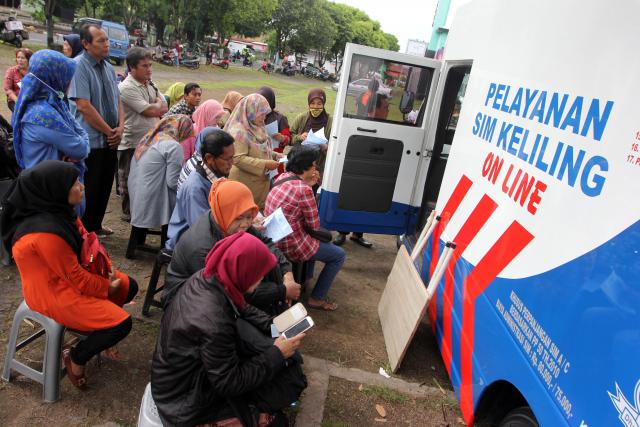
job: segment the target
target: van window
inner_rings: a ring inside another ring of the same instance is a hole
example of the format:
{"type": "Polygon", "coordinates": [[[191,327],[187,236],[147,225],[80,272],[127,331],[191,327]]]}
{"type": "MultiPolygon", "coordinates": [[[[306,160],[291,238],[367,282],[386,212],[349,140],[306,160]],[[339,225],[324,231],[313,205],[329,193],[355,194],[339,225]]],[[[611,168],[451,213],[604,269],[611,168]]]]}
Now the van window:
{"type": "Polygon", "coordinates": [[[107,30],[107,32],[109,39],[118,40],[126,40],[126,34],[125,30],[119,28],[111,27],[105,27],[107,30]]]}
{"type": "Polygon", "coordinates": [[[419,111],[426,102],[433,73],[432,69],[361,55],[353,55],[348,77],[348,84],[343,116],[349,118],[355,118],[365,120],[388,122],[411,126],[421,126],[419,111]]]}

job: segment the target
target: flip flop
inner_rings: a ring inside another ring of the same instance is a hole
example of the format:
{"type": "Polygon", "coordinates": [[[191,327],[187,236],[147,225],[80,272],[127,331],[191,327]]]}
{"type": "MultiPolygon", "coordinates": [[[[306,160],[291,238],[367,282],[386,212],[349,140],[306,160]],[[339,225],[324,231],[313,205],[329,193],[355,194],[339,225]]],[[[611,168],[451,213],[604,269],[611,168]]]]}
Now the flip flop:
{"type": "Polygon", "coordinates": [[[86,390],[86,378],[84,374],[78,375],[74,375],[72,368],[72,363],[70,353],[71,349],[67,348],[63,350],[62,355],[63,361],[66,368],[66,372],[69,379],[75,387],[83,391],[86,390]]]}
{"type": "Polygon", "coordinates": [[[331,302],[327,300],[325,300],[320,304],[312,304],[308,302],[307,301],[307,306],[310,308],[317,310],[328,311],[334,311],[338,308],[338,304],[331,302]]]}
{"type": "Polygon", "coordinates": [[[129,360],[126,357],[122,356],[122,355],[119,351],[119,349],[113,347],[103,351],[103,356],[108,359],[114,361],[120,362],[129,360]]]}

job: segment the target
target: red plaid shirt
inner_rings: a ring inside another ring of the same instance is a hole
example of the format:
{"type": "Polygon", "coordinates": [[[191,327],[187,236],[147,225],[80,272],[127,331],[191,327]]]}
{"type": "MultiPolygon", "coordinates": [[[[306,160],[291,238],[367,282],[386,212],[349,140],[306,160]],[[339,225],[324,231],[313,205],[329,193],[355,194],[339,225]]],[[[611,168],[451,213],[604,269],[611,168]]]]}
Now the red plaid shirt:
{"type": "MultiPolygon", "coordinates": [[[[293,230],[292,234],[279,241],[277,245],[290,261],[296,262],[305,261],[311,258],[317,252],[320,242],[316,239],[311,237],[304,229],[303,225],[313,229],[318,229],[320,224],[317,206],[312,188],[301,180],[292,180],[274,187],[270,192],[266,200],[264,211],[266,217],[281,207],[286,218],[293,230]]],[[[293,176],[290,171],[279,176],[277,181],[293,176]]]]}

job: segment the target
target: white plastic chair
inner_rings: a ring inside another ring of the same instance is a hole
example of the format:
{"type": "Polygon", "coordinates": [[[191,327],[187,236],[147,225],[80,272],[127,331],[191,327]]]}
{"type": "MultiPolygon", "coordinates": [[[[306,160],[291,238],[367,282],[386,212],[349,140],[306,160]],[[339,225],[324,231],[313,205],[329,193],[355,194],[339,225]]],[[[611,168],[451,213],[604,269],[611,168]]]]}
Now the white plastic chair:
{"type": "Polygon", "coordinates": [[[164,427],[161,421],[155,404],[152,396],[150,383],[148,383],[145,389],[141,404],[137,427],[164,427]]]}

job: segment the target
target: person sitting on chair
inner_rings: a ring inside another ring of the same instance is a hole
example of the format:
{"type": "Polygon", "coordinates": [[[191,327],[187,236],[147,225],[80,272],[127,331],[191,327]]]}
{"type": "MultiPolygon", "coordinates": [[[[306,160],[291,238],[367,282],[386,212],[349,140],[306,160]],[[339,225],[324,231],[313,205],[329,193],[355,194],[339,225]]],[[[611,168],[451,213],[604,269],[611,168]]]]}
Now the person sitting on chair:
{"type": "Polygon", "coordinates": [[[73,207],[82,201],[85,186],[78,180],[79,172],[72,164],[60,161],[47,160],[21,173],[7,193],[2,206],[2,243],[8,251],[12,252],[21,277],[24,299],[29,308],[71,329],[88,333],[87,339],[80,341],[74,348],[63,350],[63,359],[70,381],[80,389],[86,388],[85,365],[94,356],[105,350],[106,357],[121,359],[115,345],[128,335],[132,327],[131,316],[121,307],[136,295],[138,288],[135,280],[123,273],[113,270],[104,275],[90,273],[81,262],[81,252],[86,232],[73,207]]]}
{"type": "Polygon", "coordinates": [[[238,232],[219,241],[207,255],[205,267],[189,278],[177,292],[164,314],[152,362],[151,377],[151,392],[163,425],[272,426],[289,425],[285,415],[280,411],[298,400],[307,383],[301,368],[301,357],[296,351],[305,335],[301,334],[289,339],[278,338],[274,341],[269,334],[270,319],[255,318],[246,309],[245,295],[261,286],[262,277],[276,266],[278,260],[259,239],[245,232],[238,232]]]}
{"type": "Polygon", "coordinates": [[[262,284],[250,295],[245,296],[251,305],[271,315],[278,314],[287,308],[286,300],[297,300],[300,295],[300,285],[295,282],[290,262],[271,240],[263,235],[252,226],[258,212],[258,208],[248,187],[239,182],[226,179],[218,179],[213,184],[209,197],[209,209],[181,236],[176,245],[166,273],[165,286],[162,297],[163,306],[167,306],[179,288],[195,273],[204,267],[206,255],[219,240],[241,231],[245,231],[259,238],[278,259],[277,267],[265,277],[262,284]]]}
{"type": "Polygon", "coordinates": [[[178,188],[176,203],[169,224],[166,248],[172,251],[180,237],[184,232],[197,221],[200,216],[209,209],[208,198],[212,184],[219,178],[228,177],[230,171],[233,164],[234,148],[234,139],[227,133],[219,129],[211,128],[204,128],[212,130],[202,139],[200,147],[201,162],[195,166],[195,173],[191,173],[182,186],[178,188]]]}
{"type": "Polygon", "coordinates": [[[317,183],[320,178],[316,163],[319,155],[318,151],[302,145],[297,145],[290,151],[286,168],[287,172],[281,175],[276,181],[267,198],[264,213],[269,216],[280,207],[294,232],[278,242],[278,246],[292,262],[311,261],[311,265],[307,272],[307,281],[313,277],[313,262],[322,261],[325,265],[308,300],[308,307],[329,311],[337,310],[338,305],[327,300],[327,295],[345,259],[345,253],[343,249],[329,243],[321,242],[310,235],[309,230],[316,230],[320,228],[318,209],[312,187],[317,183]]]}

